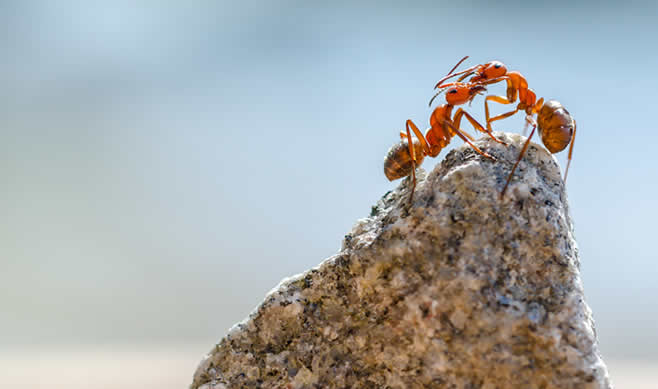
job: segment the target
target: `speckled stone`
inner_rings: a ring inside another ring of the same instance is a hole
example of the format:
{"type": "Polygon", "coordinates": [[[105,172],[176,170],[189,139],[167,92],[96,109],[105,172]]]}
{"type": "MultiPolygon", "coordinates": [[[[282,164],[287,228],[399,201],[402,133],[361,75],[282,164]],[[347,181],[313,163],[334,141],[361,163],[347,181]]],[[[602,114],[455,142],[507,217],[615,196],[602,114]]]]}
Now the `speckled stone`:
{"type": "Polygon", "coordinates": [[[592,314],[585,302],[579,271],[579,258],[558,163],[542,146],[532,145],[521,163],[503,201],[498,197],[525,137],[501,133],[497,135],[512,145],[505,147],[483,138],[476,143],[499,160],[495,162],[484,159],[465,145],[449,153],[429,175],[421,171],[413,205],[409,207],[409,179],[404,179],[397,189],[385,195],[345,238],[340,252],[305,273],[283,280],[245,321],[235,325],[198,366],[191,388],[203,389],[236,388],[333,388],[576,389],[612,388],[606,368],[598,352],[592,314]]]}

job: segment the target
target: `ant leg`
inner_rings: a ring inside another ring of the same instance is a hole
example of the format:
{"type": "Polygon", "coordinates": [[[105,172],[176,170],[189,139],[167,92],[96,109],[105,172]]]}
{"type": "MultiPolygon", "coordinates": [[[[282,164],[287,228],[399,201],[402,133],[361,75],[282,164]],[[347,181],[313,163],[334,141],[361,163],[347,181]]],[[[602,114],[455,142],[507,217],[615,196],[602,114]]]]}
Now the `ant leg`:
{"type": "MultiPolygon", "coordinates": [[[[462,134],[467,137],[470,141],[474,142],[475,140],[476,139],[467,132],[463,130],[461,130],[462,134]]],[[[459,128],[459,126],[458,124],[454,124],[455,126],[455,127],[459,128]]],[[[454,118],[453,121],[454,122],[454,118]]]]}
{"type": "Polygon", "coordinates": [[[409,151],[411,159],[412,167],[412,186],[410,195],[409,199],[409,203],[412,204],[413,202],[413,195],[415,191],[416,183],[416,174],[415,176],[416,164],[415,152],[414,148],[413,141],[409,132],[409,128],[407,126],[407,135],[408,133],[407,139],[409,151]]]}
{"type": "MultiPolygon", "coordinates": [[[[473,82],[465,83],[471,85],[487,85],[496,83],[500,82],[504,80],[509,80],[509,76],[502,76],[496,78],[473,82]]],[[[464,78],[468,77],[473,72],[465,74],[461,77],[455,82],[450,83],[446,84],[437,84],[434,89],[446,88],[457,85],[462,85],[466,84],[462,82],[464,78]]],[[[460,72],[449,76],[452,77],[461,73],[460,72]]]]}
{"type": "Polygon", "coordinates": [[[475,129],[479,131],[487,134],[496,142],[507,146],[506,143],[496,138],[491,132],[486,129],[474,118],[467,112],[463,108],[459,108],[454,116],[453,120],[455,127],[460,128],[460,124],[462,116],[465,116],[475,129]]]}
{"type": "Polygon", "coordinates": [[[441,89],[448,88],[454,86],[466,85],[464,84],[466,83],[458,82],[451,82],[453,83],[442,84],[437,86],[435,89],[441,89]]]}
{"type": "Polygon", "coordinates": [[[413,139],[410,132],[409,128],[409,124],[410,120],[408,119],[406,129],[406,134],[402,132],[400,134],[402,139],[406,137],[408,145],[408,149],[412,165],[412,183],[413,181],[410,197],[410,205],[413,200],[413,194],[415,190],[416,182],[415,170],[416,168],[415,147],[413,145],[413,139]]]}
{"type": "Polygon", "coordinates": [[[456,73],[451,73],[442,78],[435,86],[434,88],[437,89],[445,87],[442,83],[453,77],[460,75],[462,76],[455,82],[460,82],[464,79],[475,72],[473,71],[479,67],[481,65],[477,65],[472,67],[456,73]]]}
{"type": "Polygon", "coordinates": [[[537,123],[533,123],[533,128],[522,149],[517,160],[512,169],[508,177],[505,185],[501,193],[501,200],[504,196],[507,188],[513,176],[514,172],[526,151],[529,145],[531,139],[537,127],[537,123]]]}
{"type": "Polygon", "coordinates": [[[540,98],[535,104],[532,108],[532,114],[538,114],[538,113],[541,109],[543,106],[544,98],[540,98]]]}
{"type": "Polygon", "coordinates": [[[574,129],[569,150],[567,167],[566,168],[565,172],[564,181],[566,183],[567,176],[572,157],[573,148],[575,140],[576,132],[576,122],[574,119],[574,129]]]}
{"type": "Polygon", "coordinates": [[[460,137],[464,141],[470,145],[474,150],[483,156],[491,159],[495,161],[497,159],[485,152],[480,149],[470,141],[464,132],[458,128],[454,126],[454,124],[447,120],[445,120],[443,125],[446,125],[450,127],[454,133],[460,137]]]}
{"type": "MultiPolygon", "coordinates": [[[[412,120],[406,120],[406,136],[409,136],[410,140],[410,133],[409,129],[411,129],[414,133],[420,142],[422,147],[425,154],[429,155],[430,151],[430,148],[424,136],[412,120]]],[[[401,132],[401,136],[405,134],[404,132],[401,132]]],[[[416,155],[411,153],[410,153],[410,155],[416,155]]]]}
{"type": "Polygon", "coordinates": [[[500,82],[504,80],[508,80],[511,78],[508,76],[501,76],[499,77],[490,79],[486,79],[482,81],[477,81],[477,84],[483,85],[487,85],[496,83],[500,82]]]}
{"type": "MultiPolygon", "coordinates": [[[[488,105],[488,101],[496,102],[502,104],[511,104],[512,102],[505,97],[501,96],[490,95],[485,98],[485,115],[487,123],[487,130],[492,133],[491,123],[492,119],[490,119],[490,114],[488,105]]],[[[497,120],[513,115],[517,111],[513,111],[515,112],[510,114],[506,116],[501,115],[497,116],[497,120]]]]}
{"type": "Polygon", "coordinates": [[[412,186],[409,203],[413,203],[413,195],[415,190],[416,184],[416,177],[415,173],[417,160],[415,154],[415,148],[413,144],[413,139],[411,135],[410,128],[411,128],[421,143],[424,152],[427,154],[429,153],[429,147],[422,133],[410,119],[406,121],[406,134],[409,152],[411,158],[412,164],[412,186]]]}
{"type": "MultiPolygon", "coordinates": [[[[454,116],[452,122],[453,127],[460,128],[461,117],[465,112],[460,114],[460,111],[464,111],[461,107],[454,116]]],[[[461,130],[461,134],[467,137],[470,141],[474,142],[475,138],[469,134],[469,133],[464,130],[461,130]]]]}
{"type": "Polygon", "coordinates": [[[466,83],[458,81],[446,84],[441,84],[436,87],[441,89],[450,87],[454,86],[467,85],[487,85],[496,83],[504,80],[509,78],[507,76],[503,76],[503,77],[496,78],[482,81],[472,82],[466,83]]]}
{"type": "Polygon", "coordinates": [[[477,69],[479,65],[474,67],[473,67],[462,72],[460,72],[454,75],[456,75],[461,73],[465,73],[457,79],[457,82],[461,82],[466,78],[474,73],[475,73],[475,69],[477,69]]]}
{"type": "MultiPolygon", "coordinates": [[[[456,82],[445,84],[437,84],[434,89],[440,89],[430,100],[428,105],[431,106],[432,102],[446,89],[450,87],[455,86],[465,85],[465,84],[461,82],[464,78],[473,72],[466,74],[458,79],[458,81],[456,82]]],[[[473,83],[467,83],[466,85],[487,85],[499,82],[505,80],[509,80],[509,77],[505,76],[500,77],[488,80],[480,81],[473,83]]]]}
{"type": "MultiPolygon", "coordinates": [[[[527,114],[524,126],[523,134],[521,135],[526,136],[528,126],[533,124],[533,122],[529,117],[536,114],[540,111],[543,106],[544,98],[540,98],[534,105],[530,107],[530,113],[527,114]]],[[[533,93],[531,89],[527,89],[533,94],[534,97],[534,91],[533,93]]],[[[524,91],[520,89],[519,93],[521,96],[521,91],[524,91]]],[[[524,98],[519,98],[522,100],[524,98]]]]}
{"type": "MultiPolygon", "coordinates": [[[[449,75],[450,76],[445,77],[442,81],[437,84],[437,88],[441,84],[439,83],[457,75],[463,74],[457,80],[457,82],[462,82],[466,78],[477,71],[478,71],[486,65],[477,65],[457,73],[449,75]]],[[[481,81],[477,81],[477,84],[486,85],[499,82],[503,80],[508,80],[511,78],[506,75],[495,78],[489,80],[485,79],[481,81]]]]}
{"type": "Polygon", "coordinates": [[[508,112],[494,117],[489,119],[489,123],[506,118],[512,116],[518,112],[519,110],[518,108],[513,111],[508,112]]]}
{"type": "MultiPolygon", "coordinates": [[[[444,77],[440,82],[435,85],[435,89],[446,88],[451,86],[460,84],[464,84],[462,81],[469,76],[474,73],[474,70],[482,65],[478,65],[473,67],[457,73],[444,77]],[[441,83],[452,77],[463,73],[465,73],[454,82],[447,84],[443,84],[441,83]]],[[[492,84],[500,82],[504,80],[509,80],[509,76],[502,76],[495,78],[491,79],[487,79],[480,81],[478,81],[468,84],[487,85],[492,84]]]]}
{"type": "Polygon", "coordinates": [[[526,136],[527,130],[528,126],[529,128],[530,123],[527,121],[525,121],[524,125],[523,134],[521,135],[526,136]]]}

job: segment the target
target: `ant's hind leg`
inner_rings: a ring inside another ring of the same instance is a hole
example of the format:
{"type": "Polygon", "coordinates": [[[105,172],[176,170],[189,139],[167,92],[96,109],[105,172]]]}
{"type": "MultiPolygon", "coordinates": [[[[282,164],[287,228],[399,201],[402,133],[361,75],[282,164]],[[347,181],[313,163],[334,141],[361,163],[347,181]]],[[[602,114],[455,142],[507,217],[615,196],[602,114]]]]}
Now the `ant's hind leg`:
{"type": "Polygon", "coordinates": [[[410,155],[414,156],[412,145],[413,144],[411,135],[409,130],[413,131],[420,143],[425,153],[429,155],[430,149],[427,143],[423,134],[413,122],[409,118],[406,122],[406,131],[400,131],[401,138],[407,137],[410,149],[410,155]]]}
{"type": "Polygon", "coordinates": [[[530,123],[527,121],[525,121],[524,127],[522,135],[525,136],[526,136],[528,127],[529,127],[530,123]]]}
{"type": "Polygon", "coordinates": [[[413,202],[413,195],[415,190],[416,184],[416,174],[415,176],[416,164],[415,149],[413,141],[409,129],[409,125],[407,124],[406,132],[406,136],[407,140],[409,153],[412,165],[412,186],[409,201],[411,205],[413,202]]]}
{"type": "Polygon", "coordinates": [[[513,167],[508,177],[504,187],[501,193],[501,200],[504,196],[506,191],[509,184],[518,165],[526,151],[529,145],[531,139],[537,127],[536,123],[533,123],[533,128],[524,145],[518,157],[516,162],[513,167]]]}
{"type": "Polygon", "coordinates": [[[406,120],[406,134],[401,133],[401,138],[404,134],[407,139],[408,146],[410,158],[412,162],[412,187],[410,197],[410,205],[413,201],[413,195],[415,190],[416,184],[416,177],[415,173],[417,160],[415,153],[415,149],[412,136],[411,135],[410,128],[411,128],[421,144],[425,153],[429,153],[429,147],[421,131],[417,127],[411,120],[406,120]]]}
{"type": "MultiPolygon", "coordinates": [[[[528,126],[533,125],[532,115],[538,114],[538,113],[543,106],[544,98],[540,98],[531,108],[531,110],[529,114],[527,114],[522,135],[525,136],[527,132],[528,126]]],[[[533,94],[534,96],[534,94],[535,93],[530,90],[533,94]]],[[[521,95],[521,91],[519,91],[520,96],[521,95]]]]}
{"type": "Polygon", "coordinates": [[[573,133],[569,150],[567,166],[565,170],[564,181],[566,184],[566,181],[569,169],[570,164],[572,159],[573,147],[575,142],[576,132],[576,122],[574,119],[574,129],[573,133]]]}

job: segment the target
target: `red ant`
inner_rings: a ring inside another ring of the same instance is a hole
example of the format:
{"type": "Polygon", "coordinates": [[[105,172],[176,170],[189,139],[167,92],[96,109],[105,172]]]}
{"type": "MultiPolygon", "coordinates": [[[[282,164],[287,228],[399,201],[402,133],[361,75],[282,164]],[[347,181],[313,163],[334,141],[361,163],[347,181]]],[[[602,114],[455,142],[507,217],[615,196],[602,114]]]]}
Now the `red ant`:
{"type": "Polygon", "coordinates": [[[564,181],[566,181],[572,156],[576,132],[576,122],[562,104],[555,100],[549,100],[539,108],[536,121],[530,116],[526,116],[527,123],[531,124],[533,128],[525,143],[501,193],[501,198],[503,198],[515,170],[526,151],[533,135],[537,128],[543,144],[552,154],[562,151],[569,145],[568,162],[565,170],[564,181]]]}
{"type": "Polygon", "coordinates": [[[485,64],[477,65],[459,72],[447,76],[438,83],[435,88],[445,87],[442,82],[457,75],[461,75],[457,82],[460,82],[471,74],[476,73],[469,81],[469,83],[484,85],[496,83],[505,80],[507,83],[507,96],[498,96],[490,95],[485,98],[485,113],[488,131],[492,131],[491,122],[503,119],[513,115],[520,110],[525,111],[527,116],[535,114],[541,109],[543,102],[543,97],[538,101],[535,93],[532,89],[528,88],[528,83],[525,77],[518,71],[508,71],[505,65],[499,61],[492,61],[485,64]],[[515,110],[490,118],[488,102],[493,101],[502,104],[514,104],[518,98],[519,102],[515,110]]]}
{"type": "Polygon", "coordinates": [[[460,82],[470,75],[476,73],[469,81],[469,84],[486,85],[506,80],[507,84],[507,97],[490,95],[485,98],[485,112],[488,133],[492,131],[491,122],[509,117],[521,110],[526,112],[526,124],[534,126],[526,141],[501,193],[501,197],[504,195],[515,170],[527,149],[529,142],[537,128],[544,145],[552,154],[562,151],[570,144],[567,166],[565,170],[564,181],[566,181],[571,161],[576,132],[576,122],[562,104],[554,100],[548,101],[545,105],[542,97],[538,101],[535,92],[529,88],[526,78],[519,71],[512,71],[508,72],[506,67],[501,61],[493,61],[483,64],[477,65],[459,72],[450,74],[437,83],[436,88],[446,87],[441,83],[457,75],[461,75],[456,82],[460,82]],[[488,100],[503,104],[513,104],[518,98],[519,102],[516,108],[512,111],[490,118],[488,100]],[[532,117],[537,113],[537,121],[532,117]]]}
{"type": "MultiPolygon", "coordinates": [[[[479,94],[487,89],[479,83],[464,83],[460,82],[437,86],[443,90],[430,99],[430,104],[444,89],[446,93],[446,103],[435,108],[430,117],[430,127],[424,136],[411,119],[406,121],[406,131],[400,131],[401,143],[391,148],[385,161],[385,174],[390,181],[412,174],[413,180],[410,201],[412,200],[416,184],[415,168],[422,162],[425,156],[437,157],[440,151],[447,146],[452,138],[456,135],[470,145],[476,152],[485,157],[495,160],[494,157],[481,150],[470,141],[474,140],[471,136],[460,129],[461,120],[464,115],[476,130],[486,133],[498,143],[506,144],[496,138],[472,116],[462,108],[459,108],[453,117],[451,112],[455,105],[460,105],[471,101],[479,94]],[[418,143],[411,137],[411,130],[416,136],[418,143]],[[404,150],[404,142],[406,138],[407,151],[404,150]]],[[[468,57],[463,57],[448,74],[449,75],[468,57]]]]}

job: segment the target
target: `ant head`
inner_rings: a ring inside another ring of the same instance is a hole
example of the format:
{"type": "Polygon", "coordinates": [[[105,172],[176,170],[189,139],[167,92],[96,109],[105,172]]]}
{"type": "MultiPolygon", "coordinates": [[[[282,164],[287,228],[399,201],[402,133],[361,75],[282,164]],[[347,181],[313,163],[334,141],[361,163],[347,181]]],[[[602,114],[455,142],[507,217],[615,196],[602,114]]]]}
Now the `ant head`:
{"type": "Polygon", "coordinates": [[[470,101],[477,95],[487,90],[485,87],[480,85],[466,84],[459,84],[446,90],[446,100],[448,104],[453,105],[459,105],[464,104],[470,101]]]}
{"type": "Polygon", "coordinates": [[[477,73],[478,74],[471,78],[470,82],[475,82],[487,80],[504,76],[507,72],[506,66],[502,62],[498,61],[492,61],[483,65],[478,69],[477,73]]]}

